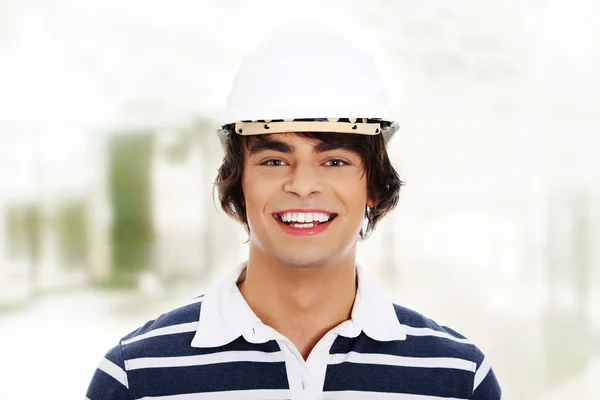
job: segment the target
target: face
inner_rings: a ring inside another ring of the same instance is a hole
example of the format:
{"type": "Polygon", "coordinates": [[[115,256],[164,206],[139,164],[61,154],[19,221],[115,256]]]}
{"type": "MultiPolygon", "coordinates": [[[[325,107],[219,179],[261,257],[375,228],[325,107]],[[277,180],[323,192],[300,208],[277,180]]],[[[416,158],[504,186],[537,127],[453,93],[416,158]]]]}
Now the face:
{"type": "Polygon", "coordinates": [[[325,142],[304,138],[294,134],[275,134],[262,141],[250,141],[249,149],[245,149],[242,183],[248,222],[250,228],[249,241],[252,251],[260,252],[265,257],[290,266],[299,267],[318,266],[354,254],[356,243],[363,223],[366,204],[370,204],[367,194],[367,182],[360,156],[352,151],[331,146],[325,142]]]}

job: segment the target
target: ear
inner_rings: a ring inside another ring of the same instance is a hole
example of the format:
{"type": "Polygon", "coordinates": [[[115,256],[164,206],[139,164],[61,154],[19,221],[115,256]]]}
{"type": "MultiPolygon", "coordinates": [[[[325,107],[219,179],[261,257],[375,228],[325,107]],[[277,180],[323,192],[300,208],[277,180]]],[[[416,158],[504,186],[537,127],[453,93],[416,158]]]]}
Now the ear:
{"type": "Polygon", "coordinates": [[[375,206],[375,204],[372,198],[370,197],[368,197],[367,202],[366,204],[368,208],[374,208],[375,206]]]}

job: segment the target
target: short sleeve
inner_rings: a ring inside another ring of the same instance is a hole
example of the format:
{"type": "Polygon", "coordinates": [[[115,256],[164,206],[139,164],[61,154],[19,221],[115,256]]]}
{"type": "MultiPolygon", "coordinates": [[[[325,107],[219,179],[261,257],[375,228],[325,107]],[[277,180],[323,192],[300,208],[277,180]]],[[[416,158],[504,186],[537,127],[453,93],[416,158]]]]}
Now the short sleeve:
{"type": "Polygon", "coordinates": [[[86,398],[90,400],[131,400],[132,398],[129,389],[128,381],[120,344],[110,350],[100,362],[92,378],[87,391],[86,398]]]}

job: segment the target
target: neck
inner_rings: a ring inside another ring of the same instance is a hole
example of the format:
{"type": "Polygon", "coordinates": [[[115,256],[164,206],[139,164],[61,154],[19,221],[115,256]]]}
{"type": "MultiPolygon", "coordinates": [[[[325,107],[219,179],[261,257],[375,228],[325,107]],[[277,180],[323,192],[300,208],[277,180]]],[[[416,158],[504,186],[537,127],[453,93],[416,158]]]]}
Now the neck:
{"type": "Polygon", "coordinates": [[[286,336],[299,347],[310,348],[328,331],[342,322],[349,319],[354,301],[356,292],[355,249],[344,257],[326,264],[304,267],[293,267],[271,259],[258,251],[253,251],[251,246],[245,280],[239,284],[242,294],[251,308],[262,321],[286,336]],[[293,338],[306,338],[306,344],[299,343],[293,338]]]}

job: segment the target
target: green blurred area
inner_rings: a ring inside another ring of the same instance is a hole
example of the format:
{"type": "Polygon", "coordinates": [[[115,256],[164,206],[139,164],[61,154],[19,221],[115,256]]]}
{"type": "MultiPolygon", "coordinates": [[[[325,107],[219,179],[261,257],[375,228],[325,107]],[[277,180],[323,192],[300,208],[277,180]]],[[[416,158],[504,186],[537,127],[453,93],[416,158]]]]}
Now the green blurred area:
{"type": "Polygon", "coordinates": [[[123,135],[112,136],[109,146],[109,173],[110,201],[112,205],[113,219],[111,238],[111,246],[113,250],[112,264],[115,272],[112,281],[133,283],[137,274],[150,266],[154,236],[151,212],[151,178],[152,135],[147,133],[130,133],[123,135]]]}

